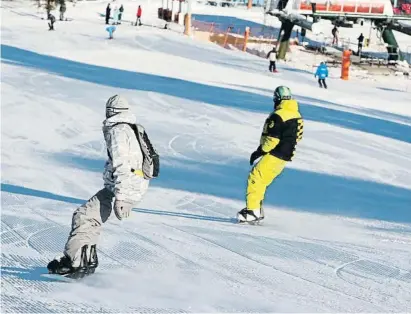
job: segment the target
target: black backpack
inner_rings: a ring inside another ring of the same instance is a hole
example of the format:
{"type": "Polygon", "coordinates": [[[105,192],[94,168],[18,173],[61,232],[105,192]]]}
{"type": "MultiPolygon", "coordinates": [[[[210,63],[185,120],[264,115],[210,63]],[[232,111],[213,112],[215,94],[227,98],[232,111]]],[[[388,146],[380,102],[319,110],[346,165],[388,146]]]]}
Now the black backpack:
{"type": "MultiPolygon", "coordinates": [[[[146,131],[142,125],[121,122],[113,125],[113,126],[120,124],[126,124],[130,126],[133,130],[139,143],[143,156],[143,160],[142,171],[145,179],[149,180],[150,179],[158,177],[160,168],[159,154],[157,152],[154,148],[149,139],[146,131]]],[[[111,159],[110,153],[108,151],[109,158],[111,159]]],[[[134,171],[134,169],[131,170],[134,171]]]]}

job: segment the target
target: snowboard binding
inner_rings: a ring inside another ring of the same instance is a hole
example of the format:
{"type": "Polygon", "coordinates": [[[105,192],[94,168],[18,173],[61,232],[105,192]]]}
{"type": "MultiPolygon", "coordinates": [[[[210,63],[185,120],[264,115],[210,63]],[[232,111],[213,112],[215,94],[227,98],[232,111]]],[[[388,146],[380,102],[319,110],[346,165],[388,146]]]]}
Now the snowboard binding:
{"type": "Polygon", "coordinates": [[[81,249],[80,263],[79,267],[73,267],[72,264],[71,258],[65,255],[59,260],[55,259],[48,264],[47,267],[50,274],[54,274],[63,276],[67,278],[76,279],[80,279],[84,277],[94,273],[96,268],[98,267],[98,260],[96,248],[96,244],[91,246],[90,251],[88,249],[88,245],[84,245],[81,249]],[[90,252],[88,257],[88,250],[90,252]]]}
{"type": "Polygon", "coordinates": [[[261,207],[259,211],[257,210],[250,210],[246,208],[242,209],[237,215],[238,223],[242,224],[247,223],[253,225],[258,225],[262,224],[262,220],[264,219],[264,211],[262,207],[261,207]]]}

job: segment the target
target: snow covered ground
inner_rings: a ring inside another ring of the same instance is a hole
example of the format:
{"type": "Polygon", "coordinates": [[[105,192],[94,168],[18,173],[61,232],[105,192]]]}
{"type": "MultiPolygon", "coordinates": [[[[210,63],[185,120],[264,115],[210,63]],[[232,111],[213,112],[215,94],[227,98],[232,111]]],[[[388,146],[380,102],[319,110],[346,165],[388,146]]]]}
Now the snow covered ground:
{"type": "MultiPolygon", "coordinates": [[[[45,21],[39,18],[35,10],[2,2],[1,49],[1,300],[2,312],[299,312],[408,312],[411,301],[411,92],[395,81],[370,81],[329,79],[329,90],[319,90],[311,72],[280,64],[280,73],[274,75],[267,72],[266,60],[185,37],[178,32],[148,27],[135,28],[126,23],[118,27],[114,40],[108,42],[104,22],[96,12],[103,12],[107,3],[80,3],[66,12],[74,21],[56,23],[56,31],[49,32],[45,21]],[[128,97],[139,120],[147,129],[161,156],[161,174],[152,183],[147,195],[129,219],[121,222],[113,215],[105,225],[99,248],[100,266],[95,275],[75,284],[58,283],[40,276],[49,260],[62,251],[70,227],[72,211],[102,186],[102,170],[106,156],[101,129],[106,98],[118,92],[128,97]],[[236,212],[243,207],[249,155],[256,148],[262,124],[272,108],[272,90],[280,84],[289,85],[299,102],[305,122],[305,133],[294,160],[267,191],[266,220],[262,227],[242,226],[232,223],[236,212]]],[[[137,1],[124,1],[126,18],[133,19],[137,1]]],[[[146,13],[155,14],[154,4],[146,13]]]]}

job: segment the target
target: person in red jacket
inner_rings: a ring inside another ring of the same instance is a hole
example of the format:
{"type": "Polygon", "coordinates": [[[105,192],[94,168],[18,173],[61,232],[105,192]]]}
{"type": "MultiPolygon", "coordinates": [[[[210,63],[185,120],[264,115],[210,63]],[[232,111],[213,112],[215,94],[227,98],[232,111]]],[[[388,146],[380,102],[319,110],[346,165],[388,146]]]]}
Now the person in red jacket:
{"type": "Polygon", "coordinates": [[[136,13],[137,18],[136,21],[135,26],[139,25],[140,26],[142,25],[141,20],[142,10],[140,5],[138,6],[137,15],[136,13]]]}

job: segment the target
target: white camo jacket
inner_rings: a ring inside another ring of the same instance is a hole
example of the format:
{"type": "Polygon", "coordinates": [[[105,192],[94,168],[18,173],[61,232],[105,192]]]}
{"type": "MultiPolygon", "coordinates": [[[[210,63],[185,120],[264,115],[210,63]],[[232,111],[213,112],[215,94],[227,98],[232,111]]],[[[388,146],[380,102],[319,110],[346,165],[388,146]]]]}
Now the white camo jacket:
{"type": "Polygon", "coordinates": [[[149,181],[131,172],[131,169],[142,170],[143,155],[138,141],[133,130],[127,123],[133,124],[136,123],[136,118],[131,112],[121,112],[103,121],[103,132],[109,156],[106,162],[103,176],[105,187],[114,193],[116,199],[136,204],[139,202],[147,190],[149,181]]]}

